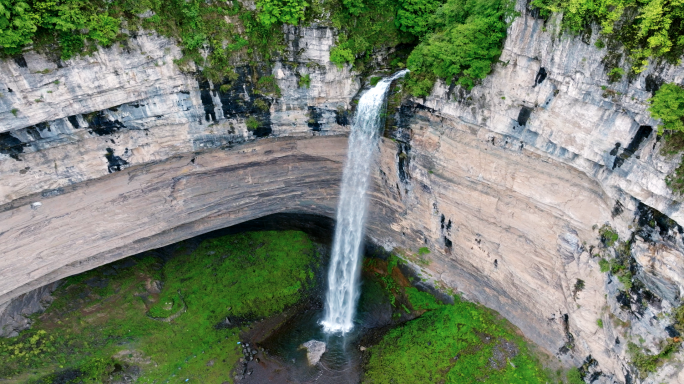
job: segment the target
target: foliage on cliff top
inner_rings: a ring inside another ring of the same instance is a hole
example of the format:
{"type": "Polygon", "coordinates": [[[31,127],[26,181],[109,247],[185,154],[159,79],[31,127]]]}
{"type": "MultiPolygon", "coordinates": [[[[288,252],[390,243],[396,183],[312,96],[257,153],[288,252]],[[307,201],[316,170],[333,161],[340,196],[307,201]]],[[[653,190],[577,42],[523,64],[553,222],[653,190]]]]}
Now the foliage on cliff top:
{"type": "Polygon", "coordinates": [[[363,71],[375,49],[393,47],[403,43],[412,43],[416,36],[400,31],[395,24],[397,10],[399,6],[399,0],[333,0],[328,3],[331,14],[331,25],[340,30],[335,47],[331,51],[330,60],[340,66],[347,62],[353,64],[357,70],[363,71]]]}
{"type": "Polygon", "coordinates": [[[508,0],[381,0],[377,2],[356,0],[344,2],[335,14],[333,24],[343,30],[336,47],[331,51],[331,60],[339,64],[349,62],[362,70],[373,49],[405,43],[418,45],[409,55],[406,66],[412,71],[405,81],[413,96],[424,96],[428,94],[437,78],[443,78],[450,84],[454,81],[463,86],[471,88],[477,80],[484,78],[491,70],[491,66],[499,57],[507,29],[507,18],[513,15],[513,2],[508,0]]]}
{"type": "Polygon", "coordinates": [[[134,31],[140,28],[156,31],[165,36],[176,38],[180,43],[184,55],[180,65],[193,61],[203,69],[206,75],[217,83],[231,75],[232,69],[230,62],[236,55],[245,59],[269,60],[273,53],[285,47],[280,26],[284,23],[298,23],[304,16],[304,10],[308,4],[303,0],[256,0],[258,10],[251,11],[243,7],[239,1],[228,2],[195,0],[70,0],[56,1],[34,0],[0,0],[0,45],[4,54],[9,55],[20,53],[24,47],[32,44],[47,51],[54,51],[55,45],[65,60],[79,54],[93,51],[96,44],[108,46],[117,41],[123,42],[127,36],[122,33],[123,21],[126,29],[134,31]]]}
{"type": "MultiPolygon", "coordinates": [[[[513,14],[513,2],[506,0],[449,0],[439,8],[430,20],[435,32],[425,37],[407,59],[407,67],[418,76],[411,76],[407,83],[410,87],[414,84],[411,80],[419,78],[421,74],[445,79],[448,84],[456,83],[467,88],[472,88],[476,81],[483,79],[489,74],[492,65],[500,56],[508,25],[507,18],[513,14]]],[[[425,96],[430,91],[424,86],[414,87],[413,96],[425,96]]]]}
{"type": "Polygon", "coordinates": [[[602,37],[617,40],[624,48],[632,65],[632,72],[639,73],[646,69],[649,58],[662,58],[673,64],[678,63],[684,51],[684,2],[679,0],[533,0],[531,4],[540,9],[540,13],[545,16],[555,12],[563,12],[562,26],[573,33],[589,31],[592,23],[600,24],[602,37]]]}
{"type": "Polygon", "coordinates": [[[115,362],[121,365],[136,364],[143,371],[139,383],[164,382],[170,379],[178,381],[213,382],[230,381],[230,373],[239,357],[237,328],[225,329],[216,326],[227,316],[234,320],[242,318],[260,318],[276,313],[297,302],[313,280],[314,248],[308,237],[300,232],[252,232],[206,240],[192,252],[178,250],[175,257],[167,262],[152,256],[139,257],[135,265],[127,259],[70,278],[56,292],[56,299],[31,329],[14,338],[0,340],[0,377],[38,383],[49,383],[59,377],[72,377],[79,380],[93,379],[98,383],[113,372],[115,362]],[[188,310],[170,324],[150,319],[147,314],[167,315],[176,312],[176,308],[166,309],[167,304],[178,300],[181,295],[188,310]],[[149,293],[150,282],[163,279],[162,293],[149,293]],[[207,361],[214,359],[216,364],[207,367],[207,361]],[[140,363],[148,358],[152,363],[140,363]]]}
{"type": "Polygon", "coordinates": [[[363,383],[369,384],[436,383],[474,383],[478,382],[497,383],[548,383],[548,376],[539,363],[529,351],[524,340],[516,334],[511,325],[486,308],[457,299],[453,305],[442,305],[429,295],[414,289],[410,294],[412,305],[432,310],[420,317],[390,331],[379,344],[369,349],[370,355],[366,368],[363,383]]]}

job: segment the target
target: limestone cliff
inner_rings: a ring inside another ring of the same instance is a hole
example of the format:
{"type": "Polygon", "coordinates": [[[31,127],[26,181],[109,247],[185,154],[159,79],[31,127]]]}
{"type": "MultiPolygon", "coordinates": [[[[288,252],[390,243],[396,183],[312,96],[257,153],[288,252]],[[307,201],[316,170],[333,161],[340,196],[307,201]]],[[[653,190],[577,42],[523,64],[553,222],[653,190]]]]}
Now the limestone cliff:
{"type": "MultiPolygon", "coordinates": [[[[429,98],[406,100],[390,118],[375,177],[367,235],[374,241],[405,256],[426,279],[498,311],[521,329],[525,335],[568,365],[583,365],[588,379],[597,382],[684,382],[681,352],[648,378],[638,377],[627,352],[628,342],[640,343],[657,354],[660,341],[675,335],[669,312],[678,305],[684,284],[683,210],[663,181],[680,159],[663,157],[645,104],[656,84],[684,80],[684,67],[653,66],[634,80],[610,85],[601,60],[606,53],[578,37],[559,34],[558,19],[536,20],[519,1],[520,16],[513,20],[501,59],[488,79],[470,91],[438,83],[429,98]],[[614,276],[600,271],[598,260],[620,252],[629,254],[636,277],[630,290],[614,276]],[[600,240],[598,228],[607,224],[616,231],[627,250],[600,240]],[[417,256],[419,247],[429,247],[431,254],[417,256]]],[[[55,63],[31,51],[0,64],[0,259],[0,304],[59,279],[135,253],[276,212],[305,212],[333,217],[353,99],[363,87],[363,77],[348,68],[338,69],[327,58],[336,33],[327,27],[285,28],[289,51],[269,68],[282,91],[281,97],[254,92],[255,80],[268,67],[238,67],[240,79],[228,89],[181,71],[172,63],[181,53],[174,43],[150,33],[131,36],[127,45],[98,50],[93,56],[55,63]],[[256,115],[262,124],[250,131],[244,122],[256,115]],[[299,79],[308,73],[311,87],[299,87],[299,79]]]]}

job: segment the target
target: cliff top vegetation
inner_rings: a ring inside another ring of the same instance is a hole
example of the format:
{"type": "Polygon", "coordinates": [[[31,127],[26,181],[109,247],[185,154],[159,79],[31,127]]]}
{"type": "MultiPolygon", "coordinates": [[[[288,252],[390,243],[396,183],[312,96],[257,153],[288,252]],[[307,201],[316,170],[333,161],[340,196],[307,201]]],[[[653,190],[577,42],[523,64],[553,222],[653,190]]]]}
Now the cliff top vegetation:
{"type": "Polygon", "coordinates": [[[417,45],[406,62],[393,62],[396,67],[408,67],[413,71],[408,84],[414,96],[425,96],[438,76],[469,87],[489,73],[492,63],[498,58],[506,32],[506,18],[512,14],[513,1],[507,0],[379,0],[375,1],[363,0],[256,0],[256,10],[249,10],[238,1],[228,2],[196,0],[92,0],[0,0],[0,46],[4,55],[15,55],[30,46],[64,60],[94,51],[97,45],[108,46],[125,41],[129,34],[141,29],[152,30],[179,41],[184,56],[177,64],[190,70],[189,63],[194,62],[208,78],[217,83],[236,79],[233,66],[237,62],[267,62],[285,50],[281,25],[317,22],[331,25],[340,31],[336,46],[331,53],[331,60],[339,65],[350,63],[362,72],[375,49],[393,47],[403,44],[409,47],[417,45]]]}
{"type": "Polygon", "coordinates": [[[599,48],[607,47],[609,52],[604,60],[609,71],[619,66],[623,61],[629,63],[632,75],[640,73],[648,67],[649,59],[664,60],[673,64],[679,63],[684,50],[684,2],[679,0],[532,0],[531,5],[538,8],[541,16],[547,17],[554,13],[562,12],[562,27],[573,33],[586,35],[591,34],[592,25],[600,25],[600,36],[596,43],[599,48]]]}

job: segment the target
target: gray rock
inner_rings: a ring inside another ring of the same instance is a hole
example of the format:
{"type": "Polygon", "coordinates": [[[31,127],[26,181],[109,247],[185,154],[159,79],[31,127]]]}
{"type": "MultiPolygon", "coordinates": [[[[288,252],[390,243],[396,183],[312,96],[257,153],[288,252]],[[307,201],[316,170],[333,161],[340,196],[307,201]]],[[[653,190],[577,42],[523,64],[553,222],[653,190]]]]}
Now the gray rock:
{"type": "Polygon", "coordinates": [[[307,349],[307,359],[310,366],[316,365],[320,361],[321,357],[326,351],[326,343],[319,341],[315,340],[311,340],[302,344],[299,348],[303,348],[307,349]]]}

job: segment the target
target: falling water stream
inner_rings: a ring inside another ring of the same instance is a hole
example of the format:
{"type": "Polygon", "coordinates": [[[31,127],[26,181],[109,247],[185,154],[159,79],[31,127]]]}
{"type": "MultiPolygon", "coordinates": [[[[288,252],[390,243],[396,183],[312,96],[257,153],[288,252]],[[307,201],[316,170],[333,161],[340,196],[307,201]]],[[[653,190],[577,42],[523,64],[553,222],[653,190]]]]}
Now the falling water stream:
{"type": "Polygon", "coordinates": [[[366,194],[369,184],[370,172],[377,149],[382,119],[381,114],[386,93],[392,81],[405,75],[409,70],[403,70],[388,78],[383,79],[361,97],[359,101],[348,143],[348,154],[343,174],[331,260],[328,276],[328,287],[322,324],[326,333],[349,332],[353,327],[353,320],[359,294],[358,289],[358,270],[360,263],[360,251],[367,209],[366,194]]]}

